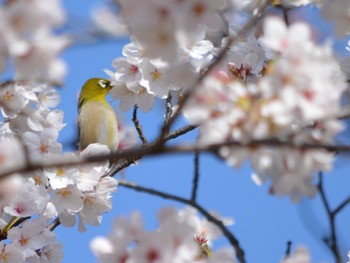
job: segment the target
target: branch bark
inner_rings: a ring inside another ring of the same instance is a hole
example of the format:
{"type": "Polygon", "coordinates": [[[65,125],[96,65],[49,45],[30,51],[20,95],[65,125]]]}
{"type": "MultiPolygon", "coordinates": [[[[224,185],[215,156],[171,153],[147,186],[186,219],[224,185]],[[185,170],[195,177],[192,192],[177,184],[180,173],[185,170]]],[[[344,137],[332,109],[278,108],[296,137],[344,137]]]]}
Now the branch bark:
{"type": "Polygon", "coordinates": [[[327,198],[325,192],[323,185],[323,175],[321,171],[319,174],[319,180],[318,187],[323,205],[324,205],[328,217],[330,228],[330,236],[328,237],[324,237],[323,241],[325,242],[325,243],[329,248],[333,254],[337,263],[343,263],[342,258],[340,254],[337,237],[336,232],[335,214],[333,213],[331,209],[327,198]]]}
{"type": "MultiPolygon", "coordinates": [[[[143,157],[148,156],[153,156],[178,153],[190,153],[195,151],[202,152],[210,152],[216,154],[219,149],[223,147],[231,147],[233,146],[238,149],[241,148],[249,148],[253,150],[259,147],[284,148],[303,150],[324,150],[336,153],[343,153],[350,152],[350,145],[316,144],[318,143],[295,143],[295,142],[272,138],[268,139],[255,140],[250,142],[231,141],[216,143],[205,145],[189,145],[167,146],[159,145],[157,141],[151,143],[144,147],[139,147],[121,152],[114,152],[107,154],[92,155],[84,158],[78,158],[75,160],[51,160],[41,163],[36,163],[24,168],[16,168],[10,171],[0,174],[0,178],[5,178],[14,173],[18,173],[29,172],[46,168],[53,168],[59,166],[63,167],[83,165],[84,164],[100,162],[112,159],[127,159],[127,160],[116,166],[115,173],[128,166],[143,157]]],[[[187,126],[187,132],[196,128],[195,126],[187,126]]],[[[164,140],[171,140],[174,135],[170,134],[164,140]]]]}
{"type": "Polygon", "coordinates": [[[195,202],[196,200],[198,188],[199,178],[200,177],[199,170],[199,152],[197,151],[195,151],[194,158],[194,175],[193,177],[192,186],[191,201],[195,202]]]}
{"type": "Polygon", "coordinates": [[[143,145],[149,144],[148,143],[148,141],[145,136],[142,129],[142,126],[141,126],[137,116],[138,107],[136,103],[134,106],[134,107],[132,120],[134,124],[136,130],[143,145]]]}

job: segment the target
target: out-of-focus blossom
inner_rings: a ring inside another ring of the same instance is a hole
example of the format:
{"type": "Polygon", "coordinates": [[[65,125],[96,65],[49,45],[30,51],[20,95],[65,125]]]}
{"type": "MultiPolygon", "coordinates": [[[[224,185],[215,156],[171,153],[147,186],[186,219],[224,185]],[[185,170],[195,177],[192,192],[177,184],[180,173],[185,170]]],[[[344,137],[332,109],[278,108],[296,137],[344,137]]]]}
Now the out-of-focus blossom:
{"type": "Polygon", "coordinates": [[[13,59],[15,66],[15,75],[18,80],[33,80],[48,81],[52,83],[61,83],[65,72],[65,65],[58,57],[60,51],[66,47],[69,41],[67,36],[53,35],[53,29],[63,24],[65,18],[64,13],[59,0],[39,1],[37,0],[28,2],[21,0],[17,0],[8,2],[0,7],[0,15],[1,19],[0,28],[0,38],[2,42],[0,49],[0,64],[1,70],[5,69],[7,57],[13,59]]]}
{"type": "Polygon", "coordinates": [[[2,242],[0,242],[0,259],[2,262],[11,263],[23,263],[25,262],[25,258],[22,250],[20,244],[16,243],[5,244],[2,242]]]}
{"type": "MultiPolygon", "coordinates": [[[[326,120],[335,116],[341,108],[340,99],[347,86],[339,65],[332,53],[329,46],[317,46],[312,42],[309,28],[304,24],[299,22],[287,27],[280,18],[269,18],[265,21],[264,34],[260,41],[267,53],[270,53],[272,61],[268,63],[261,77],[255,82],[244,83],[245,79],[234,71],[227,70],[226,65],[230,63],[230,57],[202,82],[202,86],[196,89],[185,108],[184,115],[194,124],[200,125],[200,134],[199,143],[205,144],[223,142],[232,140],[243,143],[266,138],[293,141],[297,144],[304,143],[333,143],[335,136],[343,129],[340,120],[326,120]],[[311,130],[305,128],[314,122],[318,124],[311,130]]],[[[278,195],[289,195],[293,201],[298,201],[304,196],[313,197],[317,191],[313,183],[313,175],[318,171],[331,169],[333,161],[333,154],[323,150],[300,150],[288,148],[281,149],[268,147],[240,148],[234,147],[222,147],[219,154],[231,164],[236,167],[249,157],[255,172],[254,180],[259,183],[271,180],[271,193],[278,195]]],[[[232,57],[232,61],[238,58],[232,57]]]]}
{"type": "Polygon", "coordinates": [[[280,262],[282,263],[311,263],[311,257],[307,249],[303,247],[298,247],[294,252],[293,254],[287,257],[280,262]]]}
{"type": "Polygon", "coordinates": [[[324,0],[324,4],[322,5],[321,10],[325,18],[329,20],[335,24],[335,32],[338,37],[343,37],[347,34],[350,34],[350,2],[346,0],[324,0]]]}
{"type": "Polygon", "coordinates": [[[99,29],[103,31],[112,36],[119,37],[123,37],[127,34],[127,30],[126,26],[122,23],[121,19],[116,12],[106,7],[101,7],[93,10],[92,17],[94,21],[98,28],[99,29]]]}
{"type": "MultiPolygon", "coordinates": [[[[232,250],[220,250],[208,253],[203,255],[202,246],[205,245],[210,249],[208,245],[211,233],[202,231],[205,229],[209,230],[210,223],[205,220],[198,218],[195,210],[189,208],[179,211],[172,208],[165,208],[160,211],[159,216],[159,228],[154,231],[147,231],[143,229],[140,216],[136,213],[132,215],[130,221],[123,218],[117,218],[113,227],[112,233],[107,237],[98,237],[93,240],[91,244],[91,248],[99,260],[104,263],[111,262],[148,262],[152,261],[163,262],[197,262],[201,263],[214,262],[222,263],[236,262],[232,250]],[[136,246],[131,249],[129,248],[130,242],[136,242],[136,246]]],[[[220,237],[218,234],[215,238],[220,237]]]]}
{"type": "Polygon", "coordinates": [[[4,136],[0,136],[0,174],[5,173],[13,169],[19,169],[23,168],[26,164],[26,158],[24,148],[25,147],[16,137],[4,136]]]}

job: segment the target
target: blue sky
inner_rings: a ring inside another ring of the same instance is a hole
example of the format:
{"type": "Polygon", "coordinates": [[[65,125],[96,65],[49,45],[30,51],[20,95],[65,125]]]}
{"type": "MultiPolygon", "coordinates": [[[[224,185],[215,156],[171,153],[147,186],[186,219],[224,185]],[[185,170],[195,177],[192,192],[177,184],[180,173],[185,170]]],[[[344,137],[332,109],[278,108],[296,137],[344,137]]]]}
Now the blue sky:
{"type": "MultiPolygon", "coordinates": [[[[213,156],[205,154],[200,157],[200,186],[198,196],[199,203],[210,210],[214,210],[225,216],[232,216],[236,222],[230,229],[237,237],[246,253],[247,262],[278,262],[283,258],[287,241],[291,239],[293,249],[298,245],[304,245],[309,248],[314,262],[333,262],[332,256],[320,239],[328,230],[327,221],[319,197],[309,201],[304,201],[299,204],[292,204],[288,198],[278,198],[268,194],[268,185],[256,186],[250,178],[251,172],[249,165],[245,164],[240,170],[233,169],[213,156]]],[[[103,68],[111,68],[111,63],[114,58],[121,55],[122,46],[129,40],[123,39],[119,41],[105,41],[92,44],[74,46],[65,51],[62,56],[68,66],[68,72],[64,87],[60,91],[62,100],[58,108],[65,110],[65,121],[67,125],[60,135],[60,140],[65,146],[65,150],[72,150],[68,144],[73,141],[76,135],[77,99],[80,88],[87,79],[93,77],[106,77],[103,68]]],[[[92,238],[98,235],[107,235],[111,228],[112,220],[118,216],[128,216],[131,212],[136,210],[142,212],[146,228],[151,229],[155,228],[157,211],[162,207],[167,206],[184,207],[180,204],[119,187],[113,199],[113,208],[111,212],[103,217],[103,224],[99,227],[88,227],[88,231],[84,233],[79,233],[76,228],[65,228],[61,226],[55,230],[59,240],[64,246],[64,262],[96,262],[89,248],[89,244],[92,238]]],[[[126,170],[126,178],[141,185],[155,188],[186,197],[190,195],[193,170],[193,154],[151,158],[146,158],[137,165],[126,170]]],[[[346,169],[347,157],[343,157],[334,172],[325,174],[325,186],[333,207],[348,196],[348,169],[346,169]]],[[[73,32],[83,31],[89,26],[88,17],[91,10],[98,5],[98,1],[87,0],[83,1],[72,1],[64,0],[64,5],[68,12],[70,23],[73,27],[73,32]]],[[[149,114],[140,114],[140,118],[146,134],[150,139],[158,133],[164,108],[161,101],[149,114]]],[[[340,214],[338,230],[344,240],[342,251],[344,259],[350,244],[346,236],[349,232],[350,213],[349,209],[340,214]]],[[[125,123],[131,123],[131,111],[123,114],[125,123]]],[[[224,239],[214,244],[217,248],[228,244],[224,239]]],[[[185,139],[195,139],[195,132],[191,132],[185,139]]]]}

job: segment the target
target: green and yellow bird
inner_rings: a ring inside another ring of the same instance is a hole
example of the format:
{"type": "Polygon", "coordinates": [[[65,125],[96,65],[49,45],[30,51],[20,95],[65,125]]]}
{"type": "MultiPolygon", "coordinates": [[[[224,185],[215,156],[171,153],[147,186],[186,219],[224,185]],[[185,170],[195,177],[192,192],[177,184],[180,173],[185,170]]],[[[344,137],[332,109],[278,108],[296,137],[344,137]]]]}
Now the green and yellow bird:
{"type": "Polygon", "coordinates": [[[117,150],[119,141],[118,132],[118,124],[116,114],[114,110],[106,100],[106,96],[112,87],[109,80],[102,78],[92,78],[86,81],[81,90],[78,105],[78,122],[79,144],[79,150],[84,150],[89,144],[96,143],[107,145],[111,151],[117,150]]]}

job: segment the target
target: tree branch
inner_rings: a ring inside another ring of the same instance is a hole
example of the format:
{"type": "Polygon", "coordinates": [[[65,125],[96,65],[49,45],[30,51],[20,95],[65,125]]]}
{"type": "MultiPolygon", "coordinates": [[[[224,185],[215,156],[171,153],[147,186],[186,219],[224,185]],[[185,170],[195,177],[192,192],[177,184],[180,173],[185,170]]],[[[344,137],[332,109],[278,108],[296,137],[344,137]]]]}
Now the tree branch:
{"type": "Polygon", "coordinates": [[[245,263],[244,251],[240,246],[239,242],[236,238],[228,229],[223,222],[212,215],[204,208],[197,203],[191,200],[186,199],[182,197],[170,194],[153,189],[145,187],[140,186],[130,182],[124,181],[119,181],[119,186],[135,190],[135,191],[142,192],[161,197],[167,199],[173,200],[193,207],[199,211],[209,221],[216,225],[222,232],[226,237],[235,250],[238,259],[241,263],[245,263]]]}
{"type": "Polygon", "coordinates": [[[340,254],[338,245],[337,240],[336,230],[335,215],[331,210],[330,206],[325,193],[323,185],[323,175],[321,171],[319,174],[319,180],[318,187],[323,205],[324,205],[328,218],[330,226],[330,237],[324,237],[324,239],[323,240],[332,252],[334,256],[337,263],[342,263],[342,258],[340,254]]]}
{"type": "Polygon", "coordinates": [[[143,132],[142,127],[140,124],[137,116],[137,112],[138,108],[137,104],[135,104],[134,107],[132,120],[134,124],[136,130],[143,145],[149,144],[143,132]]]}
{"type": "MultiPolygon", "coordinates": [[[[117,173],[126,168],[132,164],[136,163],[134,162],[142,158],[142,155],[136,155],[132,157],[134,158],[129,158],[119,164],[116,164],[112,169],[107,176],[112,176],[117,173]]],[[[193,130],[198,126],[188,125],[181,128],[170,133],[165,137],[165,141],[168,141],[176,138],[193,130]]],[[[148,147],[155,146],[157,142],[156,141],[146,146],[148,147]]]]}
{"type": "Polygon", "coordinates": [[[290,256],[292,244],[292,241],[288,240],[287,242],[285,254],[285,258],[288,258],[290,256]]]}
{"type": "MultiPolygon", "coordinates": [[[[272,138],[270,139],[266,139],[254,140],[250,142],[242,142],[233,140],[205,145],[183,145],[162,147],[164,145],[159,145],[157,141],[147,145],[146,147],[139,147],[123,151],[124,152],[114,152],[107,154],[92,155],[84,158],[78,158],[75,160],[50,160],[40,163],[33,164],[29,167],[25,168],[16,168],[10,171],[0,174],[0,178],[4,178],[14,173],[30,172],[33,171],[46,168],[53,168],[59,166],[63,167],[83,165],[84,164],[100,162],[112,159],[131,159],[116,166],[116,171],[120,171],[119,167],[126,167],[135,161],[145,156],[152,156],[179,153],[188,153],[196,151],[201,152],[210,152],[216,154],[219,149],[223,147],[248,148],[253,150],[259,147],[283,148],[287,148],[301,150],[324,150],[335,153],[344,152],[350,152],[350,145],[315,144],[313,143],[296,143],[292,141],[282,140],[272,138]]],[[[187,127],[190,130],[194,127],[187,127]]],[[[169,136],[170,139],[173,136],[169,136]]]]}
{"type": "Polygon", "coordinates": [[[349,204],[350,204],[350,197],[349,197],[346,199],[334,209],[332,213],[333,213],[334,217],[337,214],[349,204]]]}
{"type": "Polygon", "coordinates": [[[199,170],[199,152],[197,151],[195,151],[194,160],[194,175],[192,185],[191,201],[195,202],[196,200],[198,187],[199,177],[200,177],[199,170]]]}

